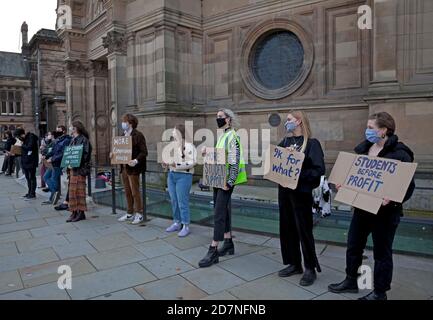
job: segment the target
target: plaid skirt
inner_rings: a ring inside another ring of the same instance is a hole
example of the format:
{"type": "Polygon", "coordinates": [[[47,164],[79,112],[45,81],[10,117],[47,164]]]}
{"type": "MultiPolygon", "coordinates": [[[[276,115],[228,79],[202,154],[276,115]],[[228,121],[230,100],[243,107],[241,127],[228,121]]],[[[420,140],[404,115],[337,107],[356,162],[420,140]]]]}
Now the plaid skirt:
{"type": "Polygon", "coordinates": [[[73,212],[74,211],[87,211],[86,200],[86,177],[78,175],[71,175],[69,183],[69,211],[73,212]]]}

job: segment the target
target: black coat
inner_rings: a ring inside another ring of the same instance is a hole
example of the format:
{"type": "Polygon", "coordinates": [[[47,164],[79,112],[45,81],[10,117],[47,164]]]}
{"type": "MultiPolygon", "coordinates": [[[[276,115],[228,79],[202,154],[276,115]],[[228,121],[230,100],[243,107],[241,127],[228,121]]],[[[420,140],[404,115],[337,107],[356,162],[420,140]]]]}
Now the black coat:
{"type": "Polygon", "coordinates": [[[79,167],[75,168],[72,169],[72,174],[75,176],[79,175],[83,176],[87,176],[90,174],[91,164],[91,160],[92,146],[90,143],[89,139],[82,135],[80,135],[74,138],[73,138],[70,144],[70,146],[84,145],[83,146],[83,152],[81,162],[79,167]]]}
{"type": "Polygon", "coordinates": [[[121,170],[122,172],[126,166],[126,171],[128,175],[138,175],[146,171],[146,164],[148,153],[146,142],[144,135],[139,131],[137,129],[133,129],[131,133],[132,141],[132,159],[136,159],[138,162],[136,166],[132,167],[128,165],[121,165],[121,170]]]}
{"type": "MultiPolygon", "coordinates": [[[[302,167],[296,191],[305,192],[311,193],[313,189],[317,188],[320,184],[321,176],[325,174],[325,170],[324,154],[320,142],[316,139],[308,139],[305,151],[305,158],[302,167]]],[[[290,147],[291,144],[293,144],[294,138],[292,137],[285,137],[278,146],[283,147],[290,147]]],[[[303,137],[297,137],[296,140],[297,144],[301,145],[303,141],[303,137]]]]}
{"type": "Polygon", "coordinates": [[[28,132],[25,136],[22,147],[21,164],[23,169],[33,169],[38,167],[39,161],[39,153],[38,138],[35,134],[28,132]]]}
{"type": "Polygon", "coordinates": [[[13,137],[8,137],[8,138],[5,145],[5,149],[6,151],[10,151],[12,146],[16,143],[16,139],[13,137]]]}
{"type": "MultiPolygon", "coordinates": [[[[397,135],[393,135],[388,138],[385,144],[383,149],[379,152],[378,157],[379,157],[397,160],[404,162],[414,162],[414,154],[409,147],[408,147],[403,143],[399,141],[397,135]]],[[[358,154],[368,155],[369,150],[373,144],[366,139],[353,150],[358,154]]],[[[415,184],[414,179],[412,179],[403,201],[404,202],[410,199],[413,193],[415,188],[415,184]]],[[[392,203],[385,207],[401,206],[402,204],[392,203]]]]}

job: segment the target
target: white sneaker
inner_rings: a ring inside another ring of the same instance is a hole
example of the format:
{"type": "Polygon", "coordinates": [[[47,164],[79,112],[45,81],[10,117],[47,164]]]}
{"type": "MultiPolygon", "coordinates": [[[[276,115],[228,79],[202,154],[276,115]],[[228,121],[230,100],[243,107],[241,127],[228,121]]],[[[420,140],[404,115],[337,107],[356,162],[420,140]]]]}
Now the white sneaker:
{"type": "Polygon", "coordinates": [[[132,220],[134,216],[131,214],[126,214],[124,215],[118,219],[119,222],[123,222],[132,220]]]}
{"type": "Polygon", "coordinates": [[[136,225],[142,223],[144,219],[143,216],[143,215],[136,213],[138,214],[135,214],[133,221],[132,220],[131,224],[136,225]]]}

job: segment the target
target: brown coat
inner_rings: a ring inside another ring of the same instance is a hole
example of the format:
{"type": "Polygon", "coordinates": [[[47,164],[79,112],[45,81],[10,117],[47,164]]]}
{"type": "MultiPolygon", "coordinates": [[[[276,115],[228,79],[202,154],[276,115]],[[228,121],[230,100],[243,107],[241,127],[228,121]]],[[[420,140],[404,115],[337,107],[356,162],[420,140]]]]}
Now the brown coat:
{"type": "Polygon", "coordinates": [[[145,138],[143,134],[139,131],[137,129],[133,129],[131,133],[132,141],[132,160],[137,159],[138,163],[135,167],[131,167],[128,165],[121,165],[121,172],[126,166],[126,171],[128,175],[138,175],[146,171],[146,164],[148,152],[145,138]]]}

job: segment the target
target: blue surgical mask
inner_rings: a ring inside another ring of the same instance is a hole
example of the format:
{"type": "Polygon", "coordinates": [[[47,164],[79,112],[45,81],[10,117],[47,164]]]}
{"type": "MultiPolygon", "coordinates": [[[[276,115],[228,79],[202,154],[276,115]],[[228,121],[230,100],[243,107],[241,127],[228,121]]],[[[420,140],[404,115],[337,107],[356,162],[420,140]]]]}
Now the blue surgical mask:
{"type": "Polygon", "coordinates": [[[123,130],[126,131],[130,130],[129,129],[129,124],[125,122],[122,122],[122,126],[121,124],[123,130]]]}
{"type": "Polygon", "coordinates": [[[383,139],[378,135],[378,131],[374,129],[367,128],[365,132],[365,136],[368,141],[372,143],[377,143],[383,139]]]}
{"type": "Polygon", "coordinates": [[[296,128],[297,126],[295,122],[290,122],[286,121],[285,126],[286,129],[288,133],[289,133],[293,132],[296,128]]]}

